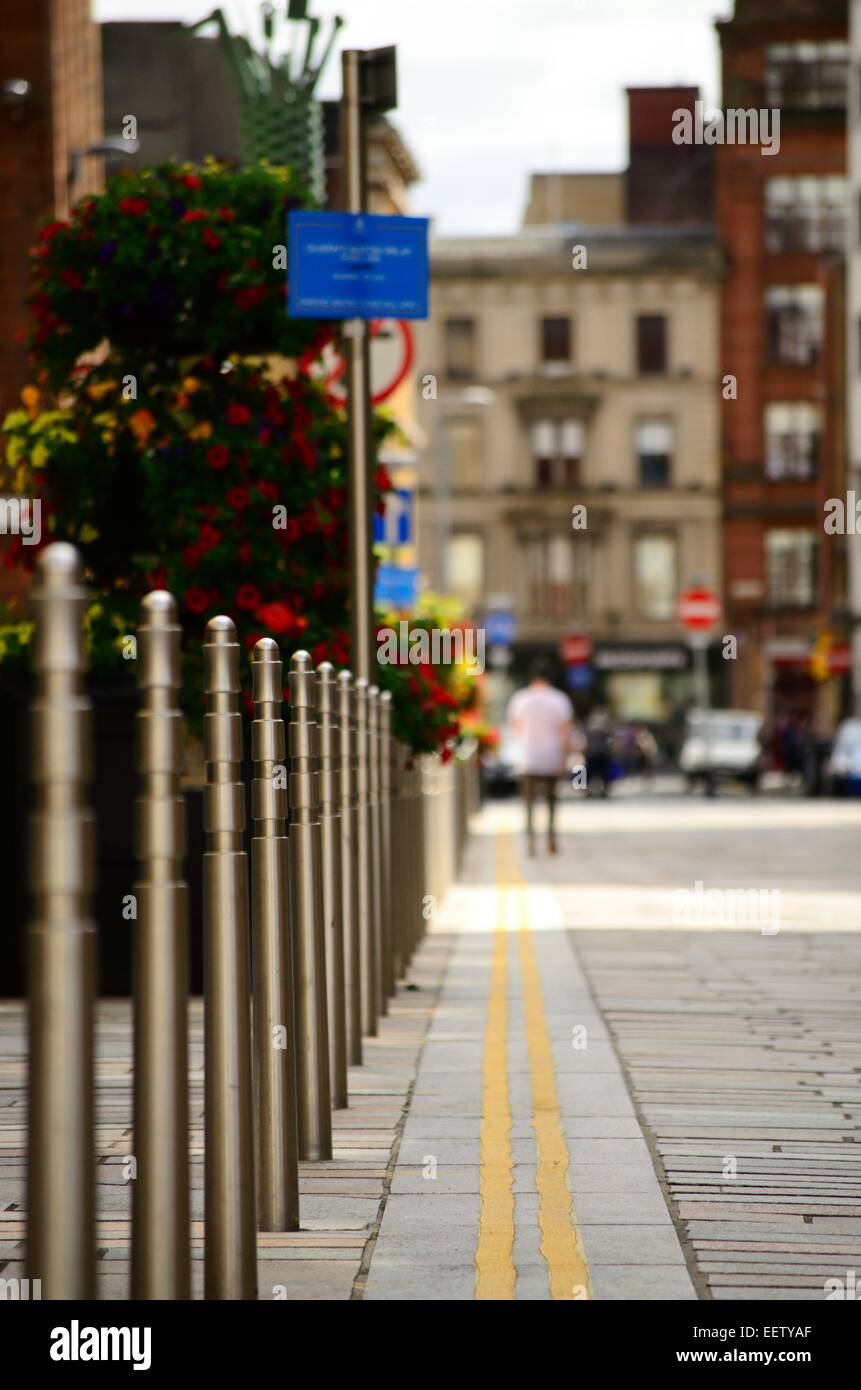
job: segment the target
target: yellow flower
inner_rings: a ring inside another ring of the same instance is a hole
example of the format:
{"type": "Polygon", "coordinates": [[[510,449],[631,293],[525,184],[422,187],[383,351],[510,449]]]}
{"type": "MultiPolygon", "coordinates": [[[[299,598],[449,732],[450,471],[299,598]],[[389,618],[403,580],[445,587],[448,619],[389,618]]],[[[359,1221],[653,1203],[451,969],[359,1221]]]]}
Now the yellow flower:
{"type": "Polygon", "coordinates": [[[10,439],[6,449],[6,460],[9,465],[15,465],[25,452],[26,445],[24,440],[19,437],[10,439]]]}
{"type": "Polygon", "coordinates": [[[189,438],[193,440],[200,440],[209,438],[212,434],[212,425],[207,421],[202,421],[189,431],[189,438]]]}
{"type": "Polygon", "coordinates": [[[6,433],[24,426],[27,425],[29,417],[25,410],[16,410],[8,413],[5,418],[3,424],[3,429],[6,433]]]}
{"type": "Polygon", "coordinates": [[[99,401],[109,394],[117,389],[117,381],[106,381],[94,383],[87,388],[87,393],[92,400],[99,401]]]}
{"type": "Polygon", "coordinates": [[[15,473],[13,485],[14,492],[20,494],[24,492],[27,480],[27,471],[25,465],[19,465],[15,473]]]}
{"type": "Polygon", "coordinates": [[[189,395],[193,394],[200,389],[201,384],[200,380],[192,376],[187,376],[182,383],[182,387],[184,392],[189,395]]]}
{"type": "Polygon", "coordinates": [[[81,543],[86,544],[90,543],[98,538],[100,533],[97,529],[88,523],[86,523],[80,528],[79,535],[79,539],[81,543]]]}
{"type": "Polygon", "coordinates": [[[21,399],[28,411],[35,411],[38,406],[40,395],[38,388],[29,384],[23,388],[20,393],[21,399]]]}
{"type": "Polygon", "coordinates": [[[39,440],[33,449],[31,456],[31,463],[33,468],[42,468],[47,462],[50,456],[50,451],[44,440],[39,440]]]}

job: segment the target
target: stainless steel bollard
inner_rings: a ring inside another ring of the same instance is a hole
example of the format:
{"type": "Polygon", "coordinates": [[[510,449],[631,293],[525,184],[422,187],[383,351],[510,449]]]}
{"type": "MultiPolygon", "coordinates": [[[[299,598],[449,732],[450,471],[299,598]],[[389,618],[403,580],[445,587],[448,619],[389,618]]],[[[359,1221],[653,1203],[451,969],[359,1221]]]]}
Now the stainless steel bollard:
{"type": "Polygon", "coordinates": [[[372,818],[370,798],[369,729],[369,705],[367,680],[360,678],[355,682],[356,714],[358,832],[357,836],[361,980],[361,1000],[363,1015],[363,1034],[373,1037],[377,1035],[376,979],[377,975],[376,942],[374,923],[372,856],[372,818]]]}
{"type": "Polygon", "coordinates": [[[203,730],[207,777],[204,795],[204,825],[207,847],[203,860],[205,1039],[205,1253],[204,1292],[207,1299],[253,1299],[256,1295],[256,1246],[249,960],[247,855],[242,847],[245,824],[244,789],[241,776],[242,730],[238,702],[240,688],[235,625],[229,617],[219,615],[208,622],[204,647],[204,687],[208,701],[203,730]]]}
{"type": "Polygon", "coordinates": [[[391,778],[389,804],[390,833],[389,844],[391,864],[391,912],[392,976],[395,987],[403,975],[403,951],[402,938],[404,891],[404,867],[402,787],[403,767],[402,744],[393,736],[390,741],[391,755],[391,778]]]}
{"type": "Polygon", "coordinates": [[[344,919],[341,862],[341,823],[339,770],[340,752],[339,712],[334,667],[327,661],[317,666],[317,702],[320,766],[319,785],[323,867],[323,899],[325,928],[331,1104],[336,1110],[348,1105],[345,987],[344,919]]]}
{"type": "Polygon", "coordinates": [[[282,667],[278,646],[271,638],[262,638],[254,645],[251,662],[253,695],[256,717],[252,725],[252,757],[253,761],[252,806],[254,837],[251,843],[252,919],[253,1043],[257,1121],[257,1209],[259,1230],[286,1231],[299,1229],[298,1129],[292,933],[289,906],[288,843],[286,834],[287,800],[284,726],[281,714],[283,692],[282,667]]]}
{"type": "Polygon", "coordinates": [[[355,710],[355,700],[351,672],[341,671],[338,678],[339,740],[339,780],[341,843],[342,903],[344,934],[346,1016],[348,1063],[355,1066],[362,1064],[361,942],[359,919],[357,772],[355,710]]]}
{"type": "Polygon", "coordinates": [[[138,638],[138,680],[142,703],[136,718],[139,784],[135,821],[138,878],[134,888],[137,916],[134,935],[134,991],[133,1148],[138,1170],[132,1189],[131,1298],[180,1301],[191,1297],[190,1248],[190,1184],[188,1090],[188,1002],[189,980],[188,889],[182,875],[186,848],[185,806],[180,790],[183,749],[183,720],[178,706],[180,638],[175,598],[165,591],[153,591],[142,600],[138,638]]]}
{"type": "Polygon", "coordinates": [[[29,872],[32,903],[28,935],[28,977],[30,1020],[27,1277],[41,1280],[43,1297],[55,1300],[95,1298],[95,1207],[93,1014],[95,985],[95,927],[91,916],[94,852],[94,818],[88,802],[91,773],[91,708],[83,688],[84,659],[81,626],[86,599],[78,554],[70,544],[54,543],[39,555],[31,598],[35,615],[34,659],[35,693],[31,708],[33,811],[30,818],[29,872]]]}
{"type": "Polygon", "coordinates": [[[293,923],[296,986],[297,1083],[299,1120],[299,1157],[308,1160],[332,1159],[332,1142],[322,866],[322,840],[318,796],[318,731],[315,717],[313,668],[307,651],[293,654],[290,670],[291,720],[289,725],[291,910],[293,923]]]}
{"type": "Polygon", "coordinates": [[[380,780],[380,690],[373,684],[368,690],[368,746],[370,826],[371,830],[372,930],[374,942],[375,966],[373,975],[375,996],[375,1007],[378,1018],[387,1014],[387,1003],[383,988],[383,963],[384,949],[382,923],[384,911],[382,873],[382,828],[380,780]]]}
{"type": "Polygon", "coordinates": [[[392,762],[392,738],[391,734],[392,702],[391,692],[381,692],[379,706],[380,796],[381,875],[382,992],[385,1001],[395,994],[393,930],[394,905],[393,896],[391,828],[392,762]]]}

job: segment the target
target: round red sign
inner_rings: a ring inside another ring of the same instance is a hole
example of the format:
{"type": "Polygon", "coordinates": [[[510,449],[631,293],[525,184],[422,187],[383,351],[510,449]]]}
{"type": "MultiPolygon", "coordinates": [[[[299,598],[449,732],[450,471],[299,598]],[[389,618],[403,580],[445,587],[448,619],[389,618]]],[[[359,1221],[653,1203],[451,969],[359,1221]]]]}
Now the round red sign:
{"type": "Polygon", "coordinates": [[[720,600],[714,591],[705,587],[692,587],[685,591],[681,598],[679,606],[679,619],[690,630],[703,630],[714,626],[720,618],[721,610],[720,600]]]}
{"type": "Polygon", "coordinates": [[[592,658],[592,642],[589,636],[582,634],[571,634],[563,639],[560,644],[560,656],[565,663],[571,665],[586,663],[592,658]]]}

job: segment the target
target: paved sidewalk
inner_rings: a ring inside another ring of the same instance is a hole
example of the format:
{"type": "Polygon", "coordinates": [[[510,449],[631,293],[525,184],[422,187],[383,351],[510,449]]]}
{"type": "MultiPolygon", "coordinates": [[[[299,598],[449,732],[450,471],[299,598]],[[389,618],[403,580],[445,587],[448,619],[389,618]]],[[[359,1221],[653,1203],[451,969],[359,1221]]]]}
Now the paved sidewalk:
{"type": "MultiPolygon", "coordinates": [[[[634,797],[607,804],[569,803],[562,806],[560,856],[524,859],[517,806],[488,805],[475,824],[459,883],[438,915],[374,1040],[365,1040],[365,1066],[350,1072],[350,1107],[335,1115],[335,1161],[301,1165],[302,1231],[259,1237],[260,1298],[407,1300],[822,1299],[839,1294],[861,1264],[861,896],[856,883],[861,807],[850,804],[634,797]],[[781,932],[671,925],[671,893],[697,884],[781,890],[781,932]]],[[[131,1144],[129,1006],[110,1001],[99,1006],[98,1117],[99,1296],[127,1297],[130,1195],[121,1164],[131,1144]]],[[[25,1098],[23,1010],[0,1004],[0,1275],[23,1274],[25,1098]]],[[[200,1297],[202,1266],[202,1045],[200,1004],[192,1005],[194,1292],[200,1297]]]]}

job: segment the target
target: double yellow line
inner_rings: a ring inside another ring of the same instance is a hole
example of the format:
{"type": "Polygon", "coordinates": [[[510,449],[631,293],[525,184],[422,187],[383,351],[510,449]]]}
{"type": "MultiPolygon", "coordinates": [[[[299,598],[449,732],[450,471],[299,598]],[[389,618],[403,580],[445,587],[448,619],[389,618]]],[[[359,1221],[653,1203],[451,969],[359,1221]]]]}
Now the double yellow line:
{"type": "Polygon", "coordinates": [[[511,1120],[507,1056],[508,1026],[509,943],[512,926],[517,936],[532,1092],[532,1122],[536,1145],[536,1186],[539,1196],[540,1249],[547,1265],[551,1299],[572,1301],[591,1297],[591,1284],[566,1177],[569,1157],[560,1114],[551,1043],[525,898],[526,885],[517,873],[513,838],[508,834],[498,845],[497,873],[499,903],[495,922],[483,1064],[480,1158],[480,1205],[475,1297],[480,1300],[510,1300],[515,1298],[516,1272],[513,1261],[515,1229],[514,1175],[510,1136],[511,1120]]]}

